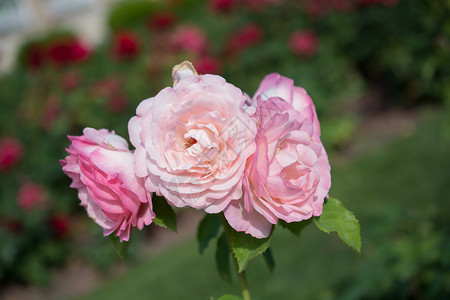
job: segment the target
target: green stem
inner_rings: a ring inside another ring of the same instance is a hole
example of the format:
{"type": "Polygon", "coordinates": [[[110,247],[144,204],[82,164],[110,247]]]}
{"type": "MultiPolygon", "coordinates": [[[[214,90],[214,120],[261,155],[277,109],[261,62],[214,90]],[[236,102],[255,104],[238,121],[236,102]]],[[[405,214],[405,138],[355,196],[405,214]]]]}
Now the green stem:
{"type": "MultiPolygon", "coordinates": [[[[243,298],[243,300],[251,300],[250,294],[245,274],[245,271],[239,272],[239,266],[236,258],[233,253],[231,253],[235,267],[236,271],[238,275],[241,287],[243,298]]],[[[231,230],[233,230],[229,225],[223,213],[220,213],[225,233],[230,251],[232,252],[231,237],[231,230]]]]}

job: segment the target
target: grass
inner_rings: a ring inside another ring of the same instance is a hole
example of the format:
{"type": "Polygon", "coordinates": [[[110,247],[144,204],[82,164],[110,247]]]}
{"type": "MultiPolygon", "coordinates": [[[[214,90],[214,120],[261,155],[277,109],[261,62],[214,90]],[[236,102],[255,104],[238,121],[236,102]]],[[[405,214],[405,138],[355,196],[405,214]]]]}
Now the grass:
{"type": "MultiPolygon", "coordinates": [[[[448,183],[450,179],[450,142],[442,137],[441,123],[445,117],[441,114],[433,113],[412,135],[401,139],[376,152],[356,160],[344,167],[332,171],[333,186],[330,194],[342,201],[346,207],[355,213],[361,224],[363,244],[362,258],[346,246],[334,235],[328,235],[311,226],[306,228],[300,238],[296,238],[281,228],[277,228],[271,246],[276,263],[274,274],[270,274],[260,257],[250,263],[247,275],[253,299],[341,299],[382,298],[381,293],[387,293],[393,284],[400,283],[422,270],[428,261],[439,260],[442,253],[435,249],[439,244],[440,230],[436,236],[435,220],[441,220],[448,227],[444,212],[450,209],[448,183]]],[[[229,293],[240,295],[238,280],[234,278],[232,286],[219,279],[214,263],[214,247],[210,246],[203,255],[199,254],[194,240],[169,249],[158,257],[151,258],[131,267],[124,275],[111,280],[86,297],[80,298],[85,300],[116,299],[207,299],[229,293]]]]}

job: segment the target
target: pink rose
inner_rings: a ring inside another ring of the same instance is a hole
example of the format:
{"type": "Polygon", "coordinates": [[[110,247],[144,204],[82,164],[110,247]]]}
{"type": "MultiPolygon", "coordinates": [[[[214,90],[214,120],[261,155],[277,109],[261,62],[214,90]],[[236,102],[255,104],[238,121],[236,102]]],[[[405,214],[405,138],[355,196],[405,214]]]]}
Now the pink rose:
{"type": "Polygon", "coordinates": [[[143,101],[137,108],[137,116],[132,118],[129,123],[129,132],[132,143],[136,148],[135,155],[135,168],[137,176],[146,177],[146,187],[149,192],[155,192],[164,196],[171,205],[179,207],[189,206],[198,209],[203,209],[209,213],[220,213],[232,200],[242,198],[242,178],[247,158],[255,151],[254,141],[256,130],[255,121],[246,114],[242,107],[246,99],[241,90],[225,81],[222,77],[209,74],[198,76],[190,64],[184,63],[176,67],[174,74],[175,83],[173,88],[168,87],[159,92],[155,97],[143,101]]]}
{"type": "Polygon", "coordinates": [[[17,201],[20,208],[25,211],[29,211],[39,206],[42,207],[47,199],[47,194],[44,187],[42,185],[32,182],[28,182],[23,184],[19,190],[17,196],[17,201]]]}
{"type": "Polygon", "coordinates": [[[133,155],[124,139],[105,129],[96,130],[91,128],[85,128],[82,136],[68,136],[72,143],[66,151],[70,154],[65,159],[60,161],[64,172],[73,180],[70,187],[78,189],[78,195],[81,201],[81,205],[85,207],[89,216],[102,227],[105,236],[113,232],[122,240],[128,241],[132,228],[137,227],[141,230],[144,225],[149,225],[155,216],[152,210],[151,195],[145,190],[143,179],[135,177],[133,155]]]}
{"type": "Polygon", "coordinates": [[[23,147],[21,143],[17,139],[10,137],[5,137],[0,140],[0,171],[8,171],[12,169],[21,159],[23,155],[23,147]]]}
{"type": "Polygon", "coordinates": [[[293,33],[290,38],[289,42],[289,46],[292,52],[298,56],[307,57],[313,57],[317,53],[318,47],[318,38],[315,32],[308,30],[302,30],[293,33]]]}
{"type": "Polygon", "coordinates": [[[224,211],[225,217],[233,228],[238,231],[243,231],[257,238],[267,237],[270,233],[272,225],[277,223],[279,219],[289,222],[298,222],[321,214],[324,199],[327,195],[331,185],[330,168],[326,152],[320,140],[320,128],[314,106],[310,98],[302,88],[293,86],[293,81],[277,74],[270,74],[262,82],[252,101],[257,101],[257,108],[254,116],[258,122],[258,129],[256,137],[256,150],[247,161],[243,182],[244,190],[244,195],[242,199],[232,202],[224,211]]]}
{"type": "Polygon", "coordinates": [[[205,52],[208,45],[207,42],[207,38],[205,33],[202,28],[192,25],[184,25],[186,26],[179,27],[174,33],[172,37],[172,44],[174,48],[184,51],[188,51],[196,53],[201,54],[205,52]]]}

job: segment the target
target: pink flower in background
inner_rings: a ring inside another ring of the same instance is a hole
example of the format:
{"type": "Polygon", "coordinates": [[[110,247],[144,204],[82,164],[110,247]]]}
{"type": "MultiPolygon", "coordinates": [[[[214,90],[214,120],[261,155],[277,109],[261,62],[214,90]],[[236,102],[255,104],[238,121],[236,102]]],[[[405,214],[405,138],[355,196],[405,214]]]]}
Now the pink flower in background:
{"type": "Polygon", "coordinates": [[[184,63],[175,67],[174,78],[175,82],[174,87],[168,87],[159,92],[155,97],[143,101],[137,108],[137,115],[131,119],[128,126],[131,142],[136,148],[134,155],[136,163],[135,167],[136,175],[147,179],[145,185],[148,191],[163,195],[171,205],[179,207],[189,206],[198,209],[203,209],[209,213],[217,213],[223,210],[231,200],[242,198],[242,178],[247,158],[254,152],[254,141],[256,130],[255,120],[246,115],[242,107],[246,99],[241,90],[225,81],[222,77],[209,74],[198,76],[190,64],[184,63]]]}
{"type": "Polygon", "coordinates": [[[209,56],[202,56],[194,63],[195,67],[195,68],[199,74],[220,74],[221,72],[221,64],[219,60],[213,57],[209,56]]]}
{"type": "Polygon", "coordinates": [[[110,76],[104,79],[98,81],[94,83],[91,90],[93,95],[97,97],[107,97],[117,93],[121,88],[122,83],[120,77],[116,75],[110,75],[110,76]]]}
{"type": "Polygon", "coordinates": [[[315,19],[320,19],[326,15],[329,11],[331,7],[329,3],[330,0],[303,0],[302,4],[303,4],[305,10],[307,15],[312,18],[315,19]]]}
{"type": "Polygon", "coordinates": [[[234,54],[239,53],[249,48],[254,45],[258,44],[262,40],[263,34],[263,30],[259,25],[253,24],[247,24],[241,28],[232,35],[228,41],[227,50],[229,53],[234,54]]]}
{"type": "Polygon", "coordinates": [[[315,32],[308,30],[303,30],[295,32],[291,35],[289,41],[289,46],[292,52],[297,55],[303,57],[311,57],[317,54],[318,48],[318,38],[315,32]]]}
{"type": "Polygon", "coordinates": [[[210,0],[209,4],[212,9],[217,12],[227,12],[231,11],[234,6],[235,6],[237,1],[235,0],[210,0]]]}
{"type": "Polygon", "coordinates": [[[107,107],[109,111],[114,112],[122,112],[128,106],[128,102],[126,96],[123,96],[125,95],[118,93],[120,94],[113,94],[108,97],[107,107]]]}
{"type": "Polygon", "coordinates": [[[113,56],[119,59],[124,59],[131,58],[137,55],[140,49],[140,45],[141,43],[139,37],[133,33],[128,31],[120,31],[115,33],[114,37],[113,46],[113,56]]]}
{"type": "Polygon", "coordinates": [[[50,61],[58,65],[63,65],[68,63],[79,62],[87,59],[90,53],[86,45],[79,40],[75,38],[69,38],[71,39],[59,40],[54,42],[48,49],[48,57],[50,61]]]}
{"type": "Polygon", "coordinates": [[[41,125],[44,129],[49,130],[51,130],[58,119],[61,113],[61,100],[58,96],[54,95],[51,95],[46,99],[43,112],[41,118],[41,125]]]}
{"type": "Polygon", "coordinates": [[[252,101],[257,101],[257,108],[255,116],[258,122],[258,129],[256,137],[256,150],[247,161],[243,182],[244,190],[244,195],[242,199],[232,202],[224,211],[225,216],[231,226],[238,231],[243,231],[257,238],[263,238],[269,235],[273,224],[277,223],[279,219],[289,222],[298,222],[321,214],[324,199],[328,194],[331,184],[330,167],[326,152],[320,140],[320,128],[314,106],[304,89],[294,86],[292,80],[276,74],[270,74],[262,82],[252,101]]]}
{"type": "Polygon", "coordinates": [[[61,80],[61,84],[62,88],[66,91],[72,91],[76,89],[80,84],[82,80],[82,77],[81,73],[77,70],[71,70],[73,71],[69,71],[62,76],[61,80]]]}
{"type": "Polygon", "coordinates": [[[176,16],[170,12],[162,11],[155,14],[149,19],[147,24],[150,29],[163,30],[167,29],[174,25],[176,21],[176,16]]]}
{"type": "Polygon", "coordinates": [[[17,197],[17,201],[20,208],[25,211],[29,211],[41,206],[44,205],[47,199],[47,194],[43,185],[37,184],[33,182],[27,182],[21,186],[18,192],[17,197]]]}
{"type": "Polygon", "coordinates": [[[11,137],[4,137],[0,139],[0,171],[8,171],[12,169],[21,159],[23,155],[23,147],[19,140],[11,137]]]}
{"type": "Polygon", "coordinates": [[[132,152],[128,148],[128,144],[123,138],[105,129],[96,130],[91,128],[85,128],[82,136],[70,136],[71,144],[67,150],[69,154],[65,159],[60,161],[64,172],[73,180],[70,187],[78,189],[78,195],[81,201],[81,205],[85,207],[89,216],[102,227],[105,236],[114,232],[122,241],[128,241],[131,230],[135,227],[142,229],[144,225],[149,225],[155,216],[152,210],[151,194],[144,189],[144,183],[143,179],[136,177],[134,173],[132,152]]]}
{"type": "Polygon", "coordinates": [[[207,42],[207,38],[205,33],[202,28],[192,25],[187,25],[180,27],[173,33],[172,38],[172,46],[177,50],[193,52],[197,54],[201,54],[205,52],[208,46],[207,42]]]}

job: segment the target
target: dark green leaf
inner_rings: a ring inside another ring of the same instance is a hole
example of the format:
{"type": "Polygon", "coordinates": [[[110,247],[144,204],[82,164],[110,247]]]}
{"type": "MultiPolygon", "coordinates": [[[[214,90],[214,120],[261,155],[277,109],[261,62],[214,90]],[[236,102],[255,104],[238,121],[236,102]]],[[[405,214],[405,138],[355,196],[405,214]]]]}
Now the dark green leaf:
{"type": "Polygon", "coordinates": [[[241,300],[243,299],[239,297],[234,295],[226,294],[228,295],[224,295],[222,296],[217,300],[241,300]]]}
{"type": "Polygon", "coordinates": [[[231,234],[231,240],[232,250],[235,257],[238,263],[239,269],[239,273],[243,272],[247,267],[249,261],[259,255],[263,253],[269,246],[272,233],[268,238],[260,239],[254,237],[250,235],[243,232],[238,232],[230,228],[231,234]]]}
{"type": "Polygon", "coordinates": [[[275,261],[272,254],[270,247],[264,252],[263,253],[263,257],[265,262],[268,267],[270,272],[273,273],[275,266],[275,261]]]}
{"type": "Polygon", "coordinates": [[[119,237],[117,237],[112,234],[108,236],[110,237],[110,238],[113,243],[115,250],[118,256],[123,260],[125,257],[126,256],[129,244],[129,242],[120,242],[119,237]]]}
{"type": "Polygon", "coordinates": [[[360,226],[358,221],[352,212],[348,211],[340,201],[334,198],[330,198],[324,203],[322,215],[315,218],[315,222],[318,228],[323,231],[328,233],[332,232],[336,232],[343,242],[345,243],[360,254],[361,245],[360,226]]]}
{"type": "Polygon", "coordinates": [[[312,220],[312,218],[310,218],[310,219],[299,222],[296,222],[288,223],[283,220],[279,220],[279,224],[283,227],[289,230],[290,232],[299,237],[301,233],[301,232],[307,225],[311,224],[312,220]]]}
{"type": "Polygon", "coordinates": [[[214,238],[217,234],[222,223],[219,214],[206,214],[202,221],[200,222],[197,233],[197,238],[199,245],[199,252],[202,254],[205,249],[206,249],[208,245],[210,240],[214,238]]]}
{"type": "Polygon", "coordinates": [[[222,233],[217,242],[217,247],[215,256],[216,262],[220,277],[225,281],[231,284],[232,280],[231,278],[230,263],[230,252],[227,240],[225,233],[222,233]]]}
{"type": "Polygon", "coordinates": [[[153,210],[156,215],[153,221],[155,224],[164,228],[167,228],[177,233],[177,222],[176,215],[173,209],[167,202],[164,197],[153,194],[152,198],[153,210]]]}

